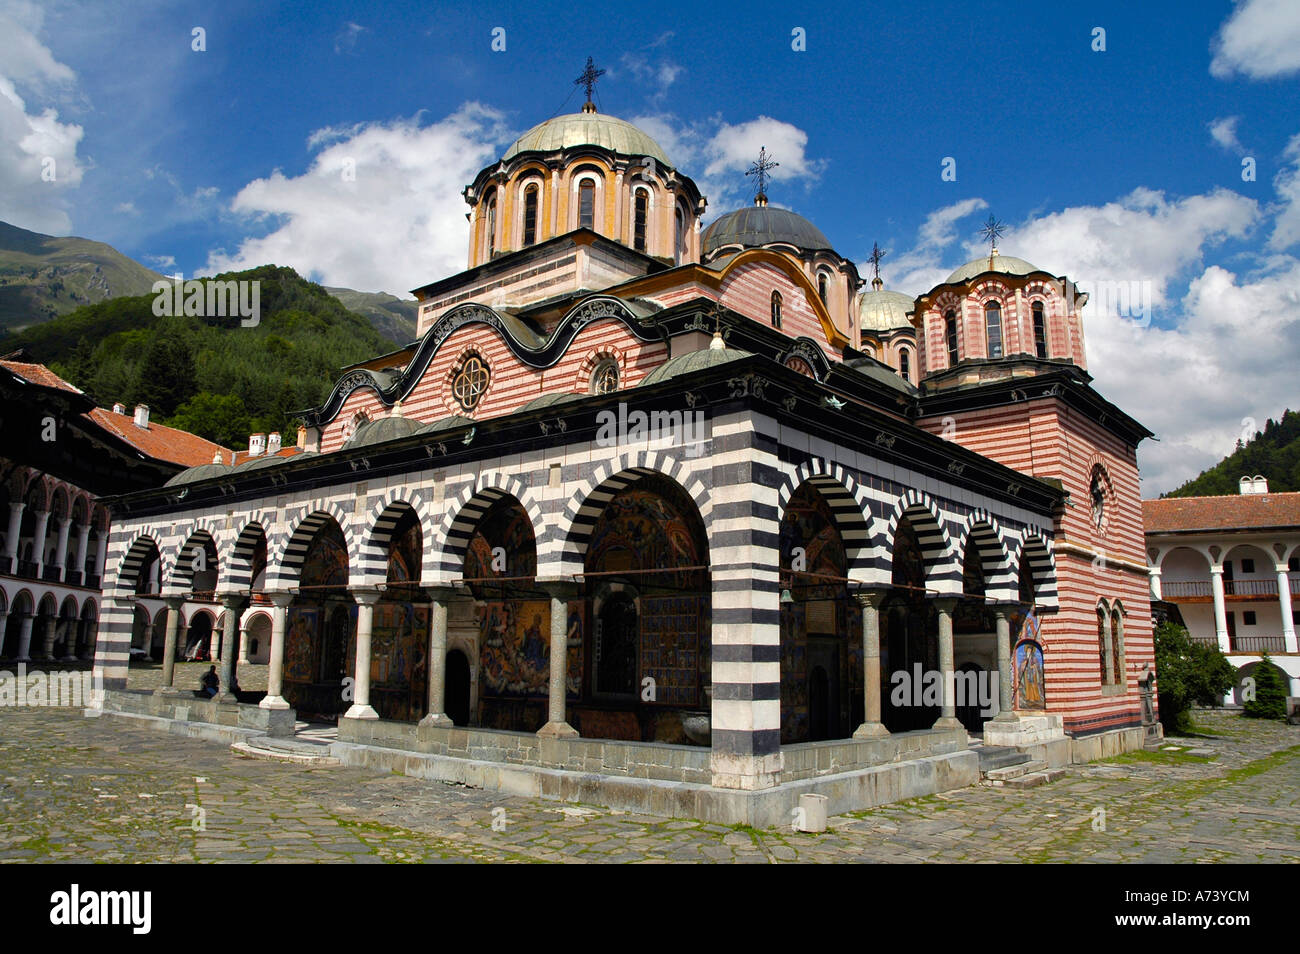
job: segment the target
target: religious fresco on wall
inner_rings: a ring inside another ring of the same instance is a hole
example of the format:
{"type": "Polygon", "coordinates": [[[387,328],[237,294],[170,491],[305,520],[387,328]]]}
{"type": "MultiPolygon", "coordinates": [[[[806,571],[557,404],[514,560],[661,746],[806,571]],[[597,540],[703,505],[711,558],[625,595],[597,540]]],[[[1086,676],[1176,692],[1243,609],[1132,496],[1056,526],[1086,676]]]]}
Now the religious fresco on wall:
{"type": "Polygon", "coordinates": [[[289,608],[286,629],[283,672],[284,681],[311,682],[315,680],[316,658],[315,651],[316,635],[319,630],[320,609],[314,607],[294,607],[289,608]]]}
{"type": "Polygon", "coordinates": [[[514,498],[502,498],[494,503],[481,517],[466,552],[463,577],[468,580],[480,580],[491,577],[530,577],[536,575],[536,547],[532,523],[526,513],[514,498]],[[501,570],[493,569],[493,549],[504,550],[505,565],[501,570]]]}
{"type": "Polygon", "coordinates": [[[986,578],[982,562],[979,557],[977,548],[972,542],[968,547],[963,566],[963,596],[958,602],[953,612],[953,634],[981,634],[994,633],[996,629],[996,619],[993,611],[984,601],[986,593],[986,578]]]}
{"type": "MultiPolygon", "coordinates": [[[[653,489],[642,489],[640,483],[633,488],[622,491],[607,504],[598,521],[588,545],[586,568],[589,572],[656,570],[704,565],[706,549],[697,537],[698,518],[692,513],[688,516],[681,506],[668,495],[653,489]]],[[[704,571],[683,569],[679,572],[645,576],[640,583],[646,588],[661,587],[690,589],[703,588],[706,578],[704,571]]]]}
{"type": "Polygon", "coordinates": [[[1045,709],[1045,681],[1043,651],[1038,643],[1031,641],[1022,641],[1016,646],[1013,659],[1015,674],[1015,708],[1022,710],[1045,709]]]}
{"type": "Polygon", "coordinates": [[[882,686],[882,720],[891,733],[929,728],[939,715],[939,707],[923,705],[894,705],[894,673],[903,672],[911,680],[919,664],[922,672],[938,671],[938,614],[933,602],[925,598],[926,565],[916,533],[909,519],[904,518],[899,521],[894,534],[892,558],[892,588],[883,602],[880,615],[882,686]]]}
{"type": "Polygon", "coordinates": [[[641,653],[639,686],[646,677],[654,679],[655,703],[695,707],[701,704],[700,684],[702,664],[699,648],[704,599],[693,596],[642,598],[640,619],[641,653]]]}
{"type": "MultiPolygon", "coordinates": [[[[550,641],[550,600],[506,600],[484,602],[478,608],[481,647],[480,676],[485,693],[492,696],[524,696],[547,697],[549,693],[550,641]]],[[[572,699],[578,696],[581,684],[582,602],[570,602],[568,606],[568,629],[566,641],[568,656],[566,679],[567,693],[572,699]]]]}
{"type": "Polygon", "coordinates": [[[428,688],[427,651],[429,628],[429,607],[405,602],[380,602],[375,607],[372,635],[371,678],[371,702],[381,718],[405,721],[418,721],[426,713],[428,688]]]}

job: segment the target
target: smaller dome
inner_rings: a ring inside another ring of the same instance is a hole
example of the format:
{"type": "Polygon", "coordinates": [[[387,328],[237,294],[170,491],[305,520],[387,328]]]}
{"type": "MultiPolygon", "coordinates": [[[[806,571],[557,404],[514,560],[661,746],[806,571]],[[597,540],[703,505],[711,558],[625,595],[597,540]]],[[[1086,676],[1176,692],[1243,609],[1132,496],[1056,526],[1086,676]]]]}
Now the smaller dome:
{"type": "Polygon", "coordinates": [[[166,482],[164,486],[171,486],[190,483],[222,475],[230,472],[234,469],[228,465],[217,463],[207,463],[186,469],[175,475],[166,482]]]}
{"type": "Polygon", "coordinates": [[[739,245],[746,248],[780,244],[788,244],[804,250],[832,249],[831,243],[818,228],[805,218],[791,211],[770,206],[756,206],[727,213],[709,225],[703,234],[702,242],[705,255],[729,245],[739,245]]]}
{"type": "Polygon", "coordinates": [[[653,370],[641,382],[642,386],[651,385],[681,375],[720,365],[751,356],[751,353],[740,349],[724,348],[722,349],[706,349],[687,353],[671,359],[653,370]]]}
{"type": "Polygon", "coordinates": [[[555,392],[549,394],[545,394],[531,400],[519,408],[519,413],[583,399],[587,395],[563,392],[555,392]]]}
{"type": "Polygon", "coordinates": [[[465,426],[474,426],[475,420],[461,415],[450,415],[423,426],[419,428],[419,433],[424,434],[436,433],[454,429],[465,426]]]}
{"type": "Polygon", "coordinates": [[[1010,275],[1022,276],[1043,270],[1022,259],[998,254],[991,257],[982,256],[967,263],[956,270],[946,279],[945,284],[965,282],[979,275],[989,272],[997,272],[1010,275]]]}
{"type": "Polygon", "coordinates": [[[895,329],[912,327],[906,314],[914,308],[914,299],[901,293],[884,289],[874,289],[861,294],[858,310],[860,327],[864,331],[886,331],[895,329]]]}
{"type": "Polygon", "coordinates": [[[363,424],[357,428],[356,432],[344,445],[344,449],[366,446],[383,443],[409,436],[422,429],[421,422],[398,416],[386,416],[363,424]]]}

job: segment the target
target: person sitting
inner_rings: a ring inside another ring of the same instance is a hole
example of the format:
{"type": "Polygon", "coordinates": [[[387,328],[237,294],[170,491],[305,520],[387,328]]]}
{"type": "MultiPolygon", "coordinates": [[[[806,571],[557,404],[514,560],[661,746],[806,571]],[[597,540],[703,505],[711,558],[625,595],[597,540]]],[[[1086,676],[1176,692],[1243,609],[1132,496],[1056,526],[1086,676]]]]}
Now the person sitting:
{"type": "Polygon", "coordinates": [[[209,667],[209,671],[201,677],[201,693],[208,698],[215,697],[219,689],[220,681],[216,671],[215,665],[209,667]]]}

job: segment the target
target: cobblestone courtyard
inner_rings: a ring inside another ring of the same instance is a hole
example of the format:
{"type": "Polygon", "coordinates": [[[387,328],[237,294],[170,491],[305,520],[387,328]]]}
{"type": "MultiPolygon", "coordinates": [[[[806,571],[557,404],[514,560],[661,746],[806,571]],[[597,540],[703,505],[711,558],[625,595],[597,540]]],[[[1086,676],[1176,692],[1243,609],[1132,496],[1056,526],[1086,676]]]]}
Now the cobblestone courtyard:
{"type": "Polygon", "coordinates": [[[1222,712],[1198,716],[1206,737],[1171,742],[1179,751],[1131,754],[1108,762],[1073,767],[1056,783],[1026,791],[975,787],[832,819],[832,830],[819,835],[720,826],[511,797],[400,776],[343,768],[306,767],[237,758],[222,744],[181,738],[120,717],[86,718],[73,709],[0,709],[0,859],[8,861],[271,861],[602,861],[768,862],[795,861],[1295,862],[1300,854],[1300,727],[1255,722],[1222,712]]]}

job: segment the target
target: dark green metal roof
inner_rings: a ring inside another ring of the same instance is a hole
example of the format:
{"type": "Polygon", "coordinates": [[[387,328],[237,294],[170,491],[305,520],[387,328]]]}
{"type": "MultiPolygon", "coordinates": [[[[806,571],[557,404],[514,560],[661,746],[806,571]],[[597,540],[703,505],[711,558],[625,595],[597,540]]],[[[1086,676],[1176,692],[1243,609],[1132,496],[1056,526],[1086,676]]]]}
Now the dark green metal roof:
{"type": "Polygon", "coordinates": [[[744,358],[750,357],[752,353],[738,349],[726,348],[724,349],[707,349],[691,352],[671,359],[650,372],[641,382],[642,386],[654,384],[671,378],[744,358]]]}
{"type": "Polygon", "coordinates": [[[704,254],[729,245],[740,245],[747,248],[782,243],[809,250],[832,249],[831,243],[811,222],[794,212],[769,206],[755,206],[734,211],[719,218],[706,229],[703,236],[704,254]]]}

